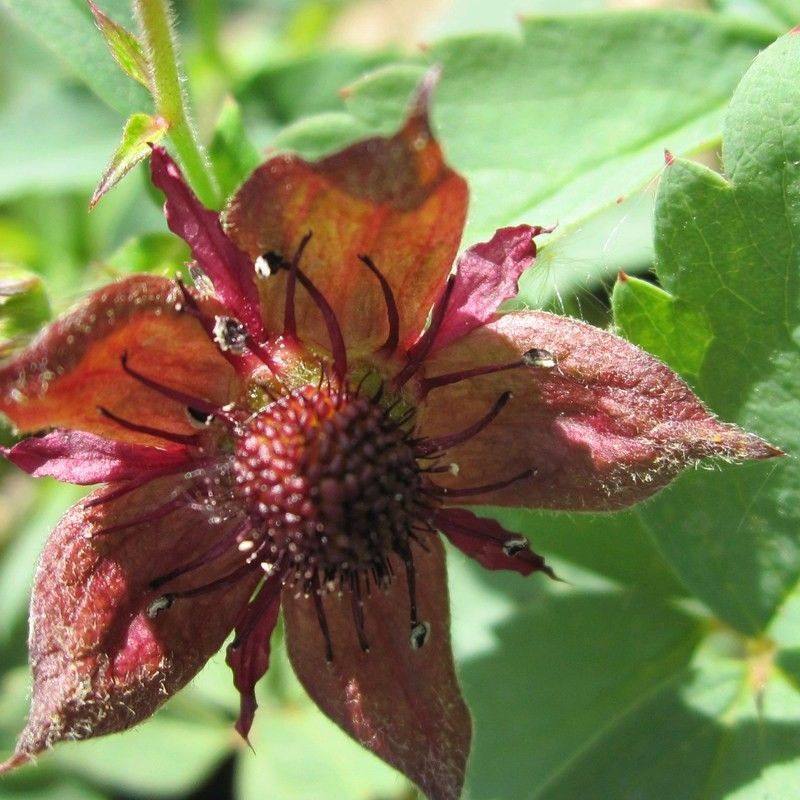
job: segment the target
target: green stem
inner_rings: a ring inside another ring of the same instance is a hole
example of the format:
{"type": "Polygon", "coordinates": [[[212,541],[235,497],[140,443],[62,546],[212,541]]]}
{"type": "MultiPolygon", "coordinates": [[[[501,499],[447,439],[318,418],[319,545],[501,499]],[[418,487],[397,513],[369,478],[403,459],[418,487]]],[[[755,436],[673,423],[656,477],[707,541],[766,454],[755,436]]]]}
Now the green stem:
{"type": "Polygon", "coordinates": [[[171,13],[168,0],[134,0],[151,66],[152,91],[157,113],[168,122],[170,135],[180,161],[189,181],[202,201],[212,207],[217,207],[219,200],[218,188],[212,175],[206,155],[197,139],[190,119],[187,100],[182,90],[175,43],[171,23],[171,13]]]}

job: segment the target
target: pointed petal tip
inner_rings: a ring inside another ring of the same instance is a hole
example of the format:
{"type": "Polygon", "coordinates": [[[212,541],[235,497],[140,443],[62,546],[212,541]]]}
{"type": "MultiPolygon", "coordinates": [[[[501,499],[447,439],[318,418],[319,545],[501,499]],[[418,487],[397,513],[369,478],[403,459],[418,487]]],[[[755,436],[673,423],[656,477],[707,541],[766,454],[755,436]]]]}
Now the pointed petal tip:
{"type": "Polygon", "coordinates": [[[9,758],[4,762],[0,764],[0,775],[5,775],[33,761],[35,757],[31,754],[24,752],[17,751],[9,758]]]}
{"type": "Polygon", "coordinates": [[[412,103],[410,116],[420,118],[427,120],[431,98],[441,78],[443,71],[443,67],[437,64],[429,67],[416,89],[414,99],[412,103]]]}
{"type": "Polygon", "coordinates": [[[668,149],[664,149],[664,156],[665,166],[669,166],[673,164],[675,160],[675,155],[668,149]]]}

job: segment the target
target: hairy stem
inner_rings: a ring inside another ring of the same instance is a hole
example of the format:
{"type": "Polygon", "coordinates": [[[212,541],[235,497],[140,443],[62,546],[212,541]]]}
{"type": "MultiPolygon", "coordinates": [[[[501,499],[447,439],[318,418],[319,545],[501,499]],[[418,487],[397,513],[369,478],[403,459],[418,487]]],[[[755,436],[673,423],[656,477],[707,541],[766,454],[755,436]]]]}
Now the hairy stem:
{"type": "Polygon", "coordinates": [[[171,11],[168,0],[134,0],[150,62],[152,90],[157,113],[168,122],[170,135],[180,161],[189,181],[203,202],[212,207],[217,207],[219,200],[217,187],[204,152],[196,136],[190,118],[187,100],[182,89],[175,41],[171,25],[171,11]]]}

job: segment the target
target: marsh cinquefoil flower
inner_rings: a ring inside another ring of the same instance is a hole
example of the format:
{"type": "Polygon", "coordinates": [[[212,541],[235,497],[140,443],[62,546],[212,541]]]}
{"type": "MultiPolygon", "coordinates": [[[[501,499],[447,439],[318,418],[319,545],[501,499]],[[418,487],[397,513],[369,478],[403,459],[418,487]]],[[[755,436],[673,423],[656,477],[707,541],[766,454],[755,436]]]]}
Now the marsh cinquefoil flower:
{"type": "Polygon", "coordinates": [[[9,459],[28,472],[82,484],[105,484],[63,517],[41,555],[31,606],[32,710],[7,770],[60,741],[112,733],[140,722],[189,681],[234,631],[227,655],[242,702],[237,728],[246,737],[256,706],[254,686],[268,668],[271,632],[283,608],[289,657],[301,682],[323,711],[365,746],[401,770],[435,800],[460,796],[472,726],[456,679],[450,647],[444,556],[439,533],[488,569],[551,572],[526,541],[461,506],[472,503],[583,510],[623,508],[654,493],[687,465],[705,457],[764,458],[778,453],[756,437],[716,420],[671,370],[627,342],[577,321],[541,312],[496,313],[536,254],[534,239],[542,230],[524,225],[498,230],[490,241],[465,250],[451,275],[467,209],[467,184],[446,165],[428,124],[429,77],[399,133],[362,142],[313,164],[289,155],[269,159],[244,183],[221,217],[200,205],[165,150],[152,150],[153,181],[165,194],[168,226],[193,250],[195,287],[146,275],[126,279],[95,292],[0,370],[0,407],[20,432],[34,434],[6,452],[9,459]]]}

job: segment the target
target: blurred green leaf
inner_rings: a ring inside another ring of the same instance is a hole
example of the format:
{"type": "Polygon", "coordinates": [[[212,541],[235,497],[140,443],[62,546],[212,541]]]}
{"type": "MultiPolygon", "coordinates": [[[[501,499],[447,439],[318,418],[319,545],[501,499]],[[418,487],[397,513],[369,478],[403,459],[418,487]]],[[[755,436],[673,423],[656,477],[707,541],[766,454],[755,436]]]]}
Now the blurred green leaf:
{"type": "Polygon", "coordinates": [[[95,185],[103,167],[103,161],[116,146],[119,135],[119,119],[88,94],[75,90],[67,91],[51,86],[37,87],[20,95],[0,112],[4,146],[0,150],[0,200],[41,191],[51,193],[79,188],[87,189],[95,185]]]}
{"type": "Polygon", "coordinates": [[[122,140],[115,151],[94,192],[90,201],[90,209],[94,207],[105,194],[109,191],[134,167],[149,155],[151,145],[161,140],[168,130],[167,122],[161,118],[142,113],[136,113],[129,117],[123,130],[122,140]]]}
{"type": "Polygon", "coordinates": [[[125,28],[103,12],[92,0],[88,0],[90,8],[100,31],[112,55],[120,67],[128,76],[142,85],[149,90],[149,66],[146,56],[138,39],[125,28]]]}
{"type": "Polygon", "coordinates": [[[102,277],[106,279],[136,272],[148,272],[174,278],[176,272],[181,271],[189,256],[188,246],[176,236],[166,233],[152,233],[131,239],[118,248],[103,264],[106,274],[102,277]]]}
{"type": "MultiPolygon", "coordinates": [[[[762,54],[747,73],[734,97],[725,124],[723,159],[729,182],[701,165],[677,159],[665,172],[659,190],[656,212],[657,272],[670,297],[652,304],[652,291],[632,282],[617,294],[617,321],[625,335],[652,348],[655,353],[678,368],[692,366],[688,376],[716,413],[768,438],[789,453],[800,453],[798,430],[800,375],[797,230],[800,225],[800,116],[800,38],[787,35],[762,54]],[[638,313],[631,299],[632,295],[649,313],[638,313]]],[[[640,511],[662,551],[688,587],[730,624],[752,635],[763,629],[800,574],[800,465],[795,458],[686,475],[640,511]]]]}
{"type": "Polygon", "coordinates": [[[264,160],[259,152],[249,139],[244,127],[240,107],[232,97],[226,97],[217,122],[209,149],[209,156],[223,197],[229,197],[253,170],[264,160]]]}
{"type": "MultiPolygon", "coordinates": [[[[691,794],[619,794],[608,789],[611,780],[630,776],[635,782],[640,765],[633,770],[629,761],[605,741],[650,702],[651,698],[683,674],[703,629],[699,623],[638,591],[586,591],[563,585],[550,587],[517,604],[513,612],[494,626],[495,648],[461,664],[461,682],[474,715],[476,735],[468,773],[468,795],[475,800],[495,800],[499,798],[616,798],[641,796],[653,800],[672,800],[691,794]],[[582,793],[553,793],[552,788],[590,753],[603,775],[590,790],[582,793]]],[[[457,614],[462,601],[458,586],[453,587],[453,614],[457,614]]],[[[665,738],[671,735],[666,719],[658,731],[665,738]]]]}
{"type": "Polygon", "coordinates": [[[0,355],[3,355],[5,345],[10,344],[14,338],[33,333],[50,318],[50,308],[45,289],[41,278],[24,270],[0,263],[0,355]]]}
{"type": "Polygon", "coordinates": [[[48,758],[57,766],[68,772],[106,787],[148,798],[165,797],[188,793],[203,783],[233,749],[235,732],[226,720],[215,723],[205,717],[202,721],[174,718],[166,708],[150,720],[129,731],[89,741],[59,745],[48,758]]]}
{"type": "Polygon", "coordinates": [[[0,502],[6,506],[5,516],[13,521],[15,528],[0,552],[0,651],[2,655],[1,664],[9,654],[9,639],[25,616],[37,561],[43,543],[58,520],[67,508],[85,494],[85,488],[58,483],[49,479],[34,480],[20,477],[35,494],[26,495],[22,484],[5,483],[9,495],[0,497],[0,502]],[[24,518],[18,515],[24,510],[24,518]]]}
{"type": "MultiPolygon", "coordinates": [[[[434,123],[450,162],[468,178],[473,194],[465,242],[487,239],[497,227],[519,221],[544,224],[561,223],[556,235],[642,184],[662,166],[664,147],[683,153],[711,143],[719,136],[722,111],[734,87],[758,49],[772,39],[772,31],[707,15],[672,12],[641,12],[524,19],[519,36],[478,34],[436,42],[424,54],[428,62],[443,65],[443,76],[433,104],[434,123]]],[[[347,103],[354,118],[376,130],[389,131],[397,126],[422,67],[387,67],[353,86],[347,103]]],[[[296,147],[299,143],[291,127],[275,143],[282,148],[296,147]]],[[[330,148],[341,145],[341,129],[331,132],[330,148]]],[[[300,127],[300,140],[306,144],[310,122],[300,127]]]]}
{"type": "MultiPolygon", "coordinates": [[[[75,74],[101,99],[109,106],[124,116],[150,106],[148,95],[138,84],[133,83],[121,72],[108,52],[102,37],[95,26],[88,5],[78,0],[67,0],[63,2],[52,2],[48,0],[2,0],[2,3],[19,23],[25,27],[72,69],[75,74]]],[[[49,114],[46,119],[53,120],[49,114]]],[[[73,132],[82,128],[76,127],[73,132]]]]}

